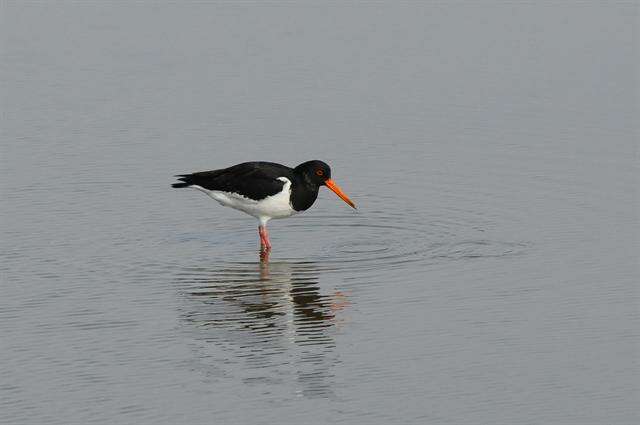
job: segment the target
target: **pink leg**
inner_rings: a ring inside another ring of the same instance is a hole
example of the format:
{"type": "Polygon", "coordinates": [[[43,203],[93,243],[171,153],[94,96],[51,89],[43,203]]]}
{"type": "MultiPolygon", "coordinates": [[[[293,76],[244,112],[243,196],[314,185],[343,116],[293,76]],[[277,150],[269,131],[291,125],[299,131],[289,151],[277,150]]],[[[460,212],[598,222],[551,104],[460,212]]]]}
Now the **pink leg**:
{"type": "Polygon", "coordinates": [[[271,250],[271,244],[269,240],[268,233],[266,226],[265,226],[260,225],[258,229],[261,242],[261,249],[264,250],[271,250]]]}
{"type": "Polygon", "coordinates": [[[258,231],[259,229],[260,243],[261,241],[260,252],[260,259],[263,263],[269,261],[269,254],[271,250],[271,245],[269,240],[267,231],[266,226],[259,226],[258,231]]]}

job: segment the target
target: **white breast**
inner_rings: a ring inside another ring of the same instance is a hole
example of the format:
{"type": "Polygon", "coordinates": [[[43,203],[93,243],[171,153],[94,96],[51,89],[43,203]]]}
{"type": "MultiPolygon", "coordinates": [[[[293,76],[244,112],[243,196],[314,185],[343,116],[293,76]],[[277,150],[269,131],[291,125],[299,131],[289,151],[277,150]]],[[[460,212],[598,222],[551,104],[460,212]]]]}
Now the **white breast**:
{"type": "Polygon", "coordinates": [[[290,216],[297,212],[292,207],[290,202],[291,188],[291,181],[285,177],[280,177],[277,179],[284,182],[282,191],[258,201],[246,197],[236,193],[212,190],[206,189],[200,186],[195,185],[189,186],[205,193],[222,205],[227,206],[242,211],[259,219],[262,224],[273,218],[282,218],[290,216]]]}

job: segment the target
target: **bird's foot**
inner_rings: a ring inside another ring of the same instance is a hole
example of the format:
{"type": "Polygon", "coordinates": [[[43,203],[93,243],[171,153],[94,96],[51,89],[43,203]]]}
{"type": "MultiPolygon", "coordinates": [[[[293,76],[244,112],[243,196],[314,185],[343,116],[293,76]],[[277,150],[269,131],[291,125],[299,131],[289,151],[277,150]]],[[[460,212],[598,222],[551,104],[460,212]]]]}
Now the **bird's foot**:
{"type": "Polygon", "coordinates": [[[260,261],[264,263],[268,262],[271,250],[269,247],[269,249],[263,246],[262,245],[259,254],[260,261]]]}

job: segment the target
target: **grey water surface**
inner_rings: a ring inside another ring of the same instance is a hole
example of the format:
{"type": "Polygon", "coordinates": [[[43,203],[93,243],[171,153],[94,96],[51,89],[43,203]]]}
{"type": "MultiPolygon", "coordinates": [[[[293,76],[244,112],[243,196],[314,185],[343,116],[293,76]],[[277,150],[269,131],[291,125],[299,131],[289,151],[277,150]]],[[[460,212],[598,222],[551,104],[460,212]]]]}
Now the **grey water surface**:
{"type": "Polygon", "coordinates": [[[285,3],[3,2],[0,6],[2,133],[2,245],[0,308],[0,422],[8,424],[427,424],[633,424],[639,421],[638,184],[638,2],[537,2],[285,3]],[[170,189],[173,174],[218,168],[253,159],[293,164],[319,158],[332,165],[334,179],[359,206],[357,213],[324,188],[312,209],[291,219],[269,222],[274,249],[268,264],[258,262],[257,222],[194,191],[170,189]]]}

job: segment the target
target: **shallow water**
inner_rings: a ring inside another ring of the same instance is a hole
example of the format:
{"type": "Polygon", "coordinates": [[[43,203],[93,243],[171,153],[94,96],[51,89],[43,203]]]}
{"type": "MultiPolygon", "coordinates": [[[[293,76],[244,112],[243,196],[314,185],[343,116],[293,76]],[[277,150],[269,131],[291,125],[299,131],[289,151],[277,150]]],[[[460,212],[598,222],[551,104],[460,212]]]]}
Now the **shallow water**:
{"type": "Polygon", "coordinates": [[[0,422],[13,424],[124,423],[523,423],[638,423],[638,154],[637,5],[573,5],[439,4],[353,7],[193,5],[189,6],[40,4],[2,5],[2,296],[0,300],[0,422]],[[292,165],[314,158],[331,163],[334,178],[360,207],[356,213],[325,189],[311,210],[293,218],[269,223],[274,248],[268,265],[258,262],[256,222],[193,191],[170,189],[173,174],[222,167],[248,160],[267,160],[292,165]]]}

